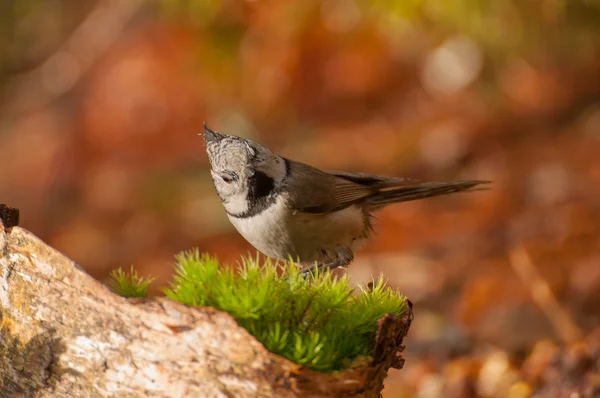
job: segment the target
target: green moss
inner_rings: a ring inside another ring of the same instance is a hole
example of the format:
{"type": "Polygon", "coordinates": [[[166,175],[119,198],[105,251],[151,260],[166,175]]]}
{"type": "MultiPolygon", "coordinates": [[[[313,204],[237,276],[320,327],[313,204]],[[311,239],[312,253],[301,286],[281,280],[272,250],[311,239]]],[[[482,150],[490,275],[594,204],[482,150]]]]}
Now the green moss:
{"type": "MultiPolygon", "coordinates": [[[[261,263],[258,258],[245,257],[237,269],[221,267],[217,259],[197,251],[183,252],[177,256],[176,273],[165,293],[169,298],[189,305],[213,307],[231,314],[241,326],[245,328],[272,352],[311,369],[323,372],[331,372],[351,368],[354,363],[361,363],[371,355],[374,333],[379,319],[386,314],[393,313],[399,316],[405,311],[405,298],[387,286],[381,277],[369,288],[351,289],[348,277],[335,277],[329,272],[323,272],[303,278],[292,262],[275,263],[267,259],[261,263]]],[[[136,278],[126,278],[130,282],[136,278]]]]}
{"type": "Polygon", "coordinates": [[[124,272],[121,268],[115,270],[110,273],[109,286],[118,295],[129,298],[136,297],[143,297],[147,296],[148,287],[154,279],[150,278],[140,277],[132,266],[129,273],[124,272]]]}

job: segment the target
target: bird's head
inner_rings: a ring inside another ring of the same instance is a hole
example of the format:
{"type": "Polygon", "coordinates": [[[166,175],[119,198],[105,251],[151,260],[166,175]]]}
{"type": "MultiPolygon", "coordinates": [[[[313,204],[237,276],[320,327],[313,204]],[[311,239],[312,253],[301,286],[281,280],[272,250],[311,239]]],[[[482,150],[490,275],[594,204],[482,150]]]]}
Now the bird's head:
{"type": "Polygon", "coordinates": [[[251,140],[219,133],[210,129],[204,124],[205,130],[203,134],[211,169],[211,174],[215,188],[227,211],[231,214],[237,214],[246,213],[255,204],[254,202],[271,194],[277,186],[281,185],[287,174],[287,167],[284,159],[274,154],[268,149],[251,140]]]}

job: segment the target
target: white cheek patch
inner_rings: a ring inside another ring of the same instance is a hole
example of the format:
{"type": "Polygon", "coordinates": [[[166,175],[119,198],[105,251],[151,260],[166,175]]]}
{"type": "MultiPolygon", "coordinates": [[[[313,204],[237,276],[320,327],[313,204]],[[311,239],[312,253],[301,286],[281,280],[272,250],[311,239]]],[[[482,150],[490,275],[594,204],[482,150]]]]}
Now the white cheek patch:
{"type": "Polygon", "coordinates": [[[243,214],[249,210],[249,205],[247,199],[247,192],[243,194],[239,194],[231,195],[227,196],[223,204],[227,212],[231,214],[243,214]]]}

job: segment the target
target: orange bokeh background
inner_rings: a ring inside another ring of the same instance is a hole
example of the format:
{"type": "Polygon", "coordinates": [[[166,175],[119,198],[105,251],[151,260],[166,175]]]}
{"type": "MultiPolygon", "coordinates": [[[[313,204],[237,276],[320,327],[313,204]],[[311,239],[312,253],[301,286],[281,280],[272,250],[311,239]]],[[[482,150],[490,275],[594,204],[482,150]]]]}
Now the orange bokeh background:
{"type": "MultiPolygon", "coordinates": [[[[102,282],[113,268],[134,266],[140,274],[156,276],[153,293],[170,281],[174,254],[195,246],[231,264],[252,249],[230,226],[209,178],[207,159],[199,133],[205,120],[212,129],[255,139],[281,155],[323,168],[416,178],[420,180],[493,179],[492,190],[391,206],[377,214],[376,234],[348,271],[355,282],[364,283],[380,273],[414,302],[416,318],[408,338],[405,369],[390,373],[383,397],[488,396],[524,396],[550,378],[533,356],[583,341],[590,353],[600,324],[600,9],[596,1],[503,2],[493,6],[478,2],[412,0],[400,4],[356,0],[224,1],[93,1],[15,2],[0,18],[4,38],[0,46],[0,87],[3,97],[0,119],[0,202],[20,208],[22,225],[79,263],[102,282]],[[535,280],[543,283],[575,326],[575,334],[566,332],[536,297],[535,280]],[[540,279],[526,279],[522,258],[528,258],[540,279]]],[[[594,381],[573,378],[588,386],[594,381]]]]}

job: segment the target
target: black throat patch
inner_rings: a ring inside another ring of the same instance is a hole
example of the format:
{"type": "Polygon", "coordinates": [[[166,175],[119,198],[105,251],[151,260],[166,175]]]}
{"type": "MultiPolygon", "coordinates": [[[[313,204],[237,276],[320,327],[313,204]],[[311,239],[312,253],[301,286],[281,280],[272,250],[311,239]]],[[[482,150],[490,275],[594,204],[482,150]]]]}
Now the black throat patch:
{"type": "Polygon", "coordinates": [[[289,173],[289,165],[287,159],[284,159],[286,169],[286,173],[280,184],[276,185],[274,179],[260,171],[256,171],[252,177],[248,181],[248,193],[247,198],[248,208],[245,212],[237,214],[227,213],[229,215],[236,218],[247,218],[255,216],[263,212],[273,204],[276,202],[278,194],[280,193],[289,173]]]}

